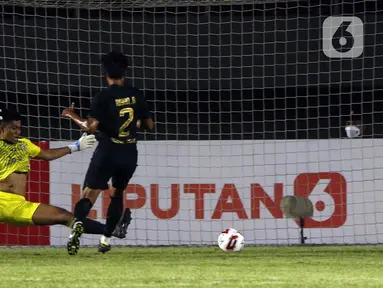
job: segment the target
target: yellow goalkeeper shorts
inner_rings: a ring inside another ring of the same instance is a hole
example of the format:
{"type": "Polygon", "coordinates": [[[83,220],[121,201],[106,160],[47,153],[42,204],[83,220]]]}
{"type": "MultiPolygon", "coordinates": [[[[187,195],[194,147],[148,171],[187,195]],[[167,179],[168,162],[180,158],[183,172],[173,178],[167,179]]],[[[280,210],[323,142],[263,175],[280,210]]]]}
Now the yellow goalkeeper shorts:
{"type": "Polygon", "coordinates": [[[3,222],[15,226],[29,226],[34,225],[32,219],[33,215],[41,203],[37,203],[26,201],[25,197],[15,194],[3,192],[0,191],[0,223],[3,222]]]}

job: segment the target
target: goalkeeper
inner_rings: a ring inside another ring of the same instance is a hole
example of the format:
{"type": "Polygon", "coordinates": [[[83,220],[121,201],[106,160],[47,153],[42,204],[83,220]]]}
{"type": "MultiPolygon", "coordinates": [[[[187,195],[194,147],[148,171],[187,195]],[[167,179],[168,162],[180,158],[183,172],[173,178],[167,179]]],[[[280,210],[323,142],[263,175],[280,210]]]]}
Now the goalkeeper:
{"type": "MultiPolygon", "coordinates": [[[[87,149],[93,147],[96,143],[96,138],[92,135],[83,135],[79,140],[72,144],[61,148],[44,150],[34,144],[29,140],[25,138],[20,138],[21,132],[21,115],[17,112],[12,112],[8,110],[0,110],[0,221],[15,226],[34,226],[53,225],[60,224],[72,228],[74,221],[74,215],[67,210],[47,204],[29,202],[25,198],[27,175],[30,169],[30,159],[33,158],[49,161],[57,159],[69,154],[87,149]]],[[[103,234],[105,229],[105,225],[99,222],[87,218],[84,222],[84,227],[85,233],[92,234],[103,234]]],[[[120,238],[124,238],[126,233],[120,227],[116,227],[118,232],[112,236],[120,238]]],[[[125,224],[121,217],[119,224],[120,226],[125,224]]]]}

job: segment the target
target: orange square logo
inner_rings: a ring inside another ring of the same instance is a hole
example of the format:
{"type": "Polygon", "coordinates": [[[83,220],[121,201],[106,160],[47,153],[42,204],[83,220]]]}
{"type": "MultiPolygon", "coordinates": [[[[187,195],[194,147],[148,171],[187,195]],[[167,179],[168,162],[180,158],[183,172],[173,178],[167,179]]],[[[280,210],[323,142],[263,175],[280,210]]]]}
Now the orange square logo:
{"type": "MultiPolygon", "coordinates": [[[[309,173],[299,174],[294,181],[294,195],[308,198],[320,181],[321,180],[329,180],[327,186],[323,191],[331,196],[334,201],[334,207],[332,215],[327,219],[323,221],[318,221],[312,218],[305,219],[305,228],[337,228],[343,226],[347,219],[347,182],[343,175],[337,172],[321,172],[319,173],[309,173]]],[[[322,201],[313,202],[314,208],[321,212],[327,204],[322,201]]]]}

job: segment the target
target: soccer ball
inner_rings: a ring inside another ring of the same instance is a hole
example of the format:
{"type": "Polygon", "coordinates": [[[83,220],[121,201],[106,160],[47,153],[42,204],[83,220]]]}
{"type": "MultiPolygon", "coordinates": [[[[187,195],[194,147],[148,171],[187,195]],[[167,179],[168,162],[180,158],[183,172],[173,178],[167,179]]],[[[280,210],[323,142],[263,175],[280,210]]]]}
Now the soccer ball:
{"type": "Polygon", "coordinates": [[[228,228],[221,232],[221,233],[218,238],[218,245],[221,250],[225,252],[237,252],[241,251],[244,247],[244,238],[242,234],[235,229],[231,228],[228,228]]]}

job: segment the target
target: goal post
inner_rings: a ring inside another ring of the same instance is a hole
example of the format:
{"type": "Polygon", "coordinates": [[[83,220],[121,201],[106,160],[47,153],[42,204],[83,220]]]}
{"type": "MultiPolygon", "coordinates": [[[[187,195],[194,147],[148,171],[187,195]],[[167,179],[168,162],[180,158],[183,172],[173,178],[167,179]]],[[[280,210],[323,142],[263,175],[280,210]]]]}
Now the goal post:
{"type": "MultiPolygon", "coordinates": [[[[23,134],[35,142],[55,148],[81,137],[78,128],[60,116],[62,110],[74,102],[81,116],[87,115],[92,97],[105,86],[100,65],[101,56],[111,50],[122,50],[129,58],[128,81],[143,91],[156,121],[156,132],[139,134],[139,166],[125,193],[125,205],[132,209],[132,220],[126,240],[113,240],[115,245],[216,245],[219,233],[226,228],[235,228],[244,235],[246,245],[288,245],[301,243],[300,222],[285,216],[280,203],[287,196],[308,198],[312,205],[313,215],[304,219],[306,244],[350,244],[383,243],[382,213],[381,168],[383,164],[383,130],[381,90],[382,64],[379,48],[382,29],[382,4],[377,1],[252,1],[248,0],[172,1],[21,1],[1,1],[0,33],[0,107],[17,108],[25,117],[23,134]],[[347,137],[345,126],[356,122],[361,133],[351,139],[347,137]]],[[[81,186],[93,151],[84,151],[51,162],[45,166],[33,161],[30,183],[35,183],[32,193],[38,193],[45,201],[72,211],[74,203],[81,197],[81,186]]],[[[17,230],[0,224],[0,245],[65,245],[69,232],[65,227],[52,227],[47,230],[17,230]]],[[[105,190],[94,206],[89,217],[104,221],[109,201],[109,192],[105,190]]],[[[83,245],[96,245],[99,238],[84,234],[83,245]]]]}

